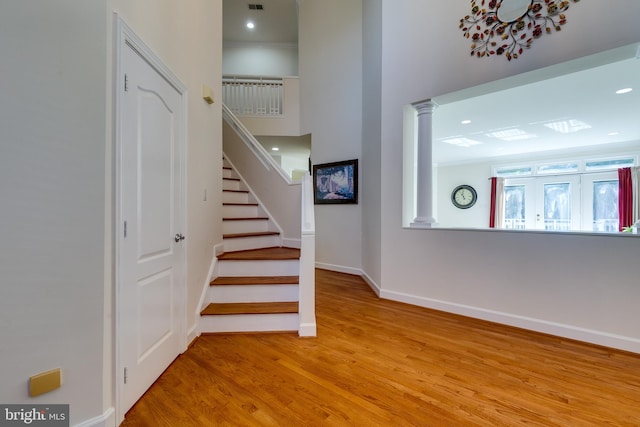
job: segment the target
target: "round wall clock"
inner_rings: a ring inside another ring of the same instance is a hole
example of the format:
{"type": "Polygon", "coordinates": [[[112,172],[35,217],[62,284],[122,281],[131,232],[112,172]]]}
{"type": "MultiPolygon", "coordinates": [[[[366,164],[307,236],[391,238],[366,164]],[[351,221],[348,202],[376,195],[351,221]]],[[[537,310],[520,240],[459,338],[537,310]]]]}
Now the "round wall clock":
{"type": "Polygon", "coordinates": [[[466,209],[472,207],[476,203],[477,199],[477,194],[475,189],[469,185],[458,185],[452,192],[451,196],[451,200],[454,206],[461,209],[466,209]]]}

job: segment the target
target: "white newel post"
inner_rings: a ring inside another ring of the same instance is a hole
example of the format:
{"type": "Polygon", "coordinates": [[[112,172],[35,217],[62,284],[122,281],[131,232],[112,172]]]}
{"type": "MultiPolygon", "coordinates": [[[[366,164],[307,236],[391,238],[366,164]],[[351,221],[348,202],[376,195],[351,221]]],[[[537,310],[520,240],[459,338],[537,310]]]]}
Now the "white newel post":
{"type": "Polygon", "coordinates": [[[417,165],[417,181],[416,185],[417,199],[417,216],[409,226],[416,228],[429,228],[435,225],[436,221],[433,215],[433,174],[432,151],[432,119],[433,113],[438,104],[429,99],[412,104],[417,111],[418,115],[417,165]]]}

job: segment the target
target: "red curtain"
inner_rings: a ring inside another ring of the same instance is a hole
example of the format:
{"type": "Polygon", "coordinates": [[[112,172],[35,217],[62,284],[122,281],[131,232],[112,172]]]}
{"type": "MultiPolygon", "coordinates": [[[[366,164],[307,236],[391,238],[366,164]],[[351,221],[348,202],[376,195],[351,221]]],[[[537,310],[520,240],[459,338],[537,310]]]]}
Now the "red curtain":
{"type": "Polygon", "coordinates": [[[491,190],[490,209],[489,228],[495,228],[496,206],[496,198],[497,178],[495,177],[491,177],[491,190]]]}
{"type": "Polygon", "coordinates": [[[623,228],[631,226],[633,222],[633,208],[632,204],[633,200],[632,187],[632,183],[631,168],[618,168],[619,190],[618,199],[619,207],[619,229],[621,232],[623,228]]]}

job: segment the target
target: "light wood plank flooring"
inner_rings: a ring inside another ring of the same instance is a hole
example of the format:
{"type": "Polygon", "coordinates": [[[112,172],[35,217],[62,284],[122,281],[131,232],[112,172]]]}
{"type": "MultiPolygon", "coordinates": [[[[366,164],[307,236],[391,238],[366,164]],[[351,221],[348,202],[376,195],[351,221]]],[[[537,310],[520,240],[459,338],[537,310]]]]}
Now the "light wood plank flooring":
{"type": "Polygon", "coordinates": [[[293,334],[217,335],[201,336],[190,349],[176,360],[127,415],[124,426],[511,426],[640,426],[640,355],[623,352],[379,299],[359,277],[317,270],[318,338],[300,338],[293,334]]]}

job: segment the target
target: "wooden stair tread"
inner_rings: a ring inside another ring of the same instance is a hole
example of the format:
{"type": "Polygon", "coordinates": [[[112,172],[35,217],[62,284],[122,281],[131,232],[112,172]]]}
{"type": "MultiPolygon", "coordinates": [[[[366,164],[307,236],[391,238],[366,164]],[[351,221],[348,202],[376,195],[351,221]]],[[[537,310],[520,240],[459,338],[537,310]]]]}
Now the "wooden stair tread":
{"type": "Polygon", "coordinates": [[[274,247],[270,248],[264,248],[230,252],[224,252],[216,257],[220,260],[296,260],[300,258],[300,249],[285,247],[274,247]]]}
{"type": "Polygon", "coordinates": [[[236,193],[240,193],[247,194],[250,192],[247,190],[239,190],[223,189],[223,192],[236,193]]]}
{"type": "Polygon", "coordinates": [[[263,232],[253,232],[245,233],[225,234],[223,235],[223,239],[243,238],[250,237],[271,236],[275,235],[279,235],[280,233],[276,231],[265,231],[263,232]]]}
{"type": "Polygon", "coordinates": [[[258,206],[258,203],[248,203],[230,202],[225,202],[224,201],[223,206],[258,206]]]}
{"type": "Polygon", "coordinates": [[[298,302],[270,302],[266,303],[210,303],[201,313],[201,315],[225,315],[248,314],[273,314],[294,313],[298,313],[298,302]]]}
{"type": "Polygon", "coordinates": [[[245,276],[239,277],[222,276],[214,279],[210,284],[212,286],[241,285],[284,285],[299,284],[299,276],[245,276]]]}
{"type": "Polygon", "coordinates": [[[236,181],[242,181],[238,178],[224,177],[223,176],[223,180],[236,181]]]}
{"type": "Polygon", "coordinates": [[[227,218],[223,218],[223,221],[241,221],[260,220],[267,220],[270,218],[266,217],[229,217],[227,218]]]}

